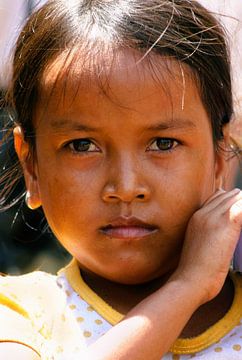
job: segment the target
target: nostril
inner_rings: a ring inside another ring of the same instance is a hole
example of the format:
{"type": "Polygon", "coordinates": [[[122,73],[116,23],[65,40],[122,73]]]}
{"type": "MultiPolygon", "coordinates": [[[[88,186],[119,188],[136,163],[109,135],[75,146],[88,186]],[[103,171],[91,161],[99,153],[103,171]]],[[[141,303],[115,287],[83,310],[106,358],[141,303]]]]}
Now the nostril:
{"type": "Polygon", "coordinates": [[[144,199],[144,194],[140,194],[136,197],[139,199],[144,199]]]}

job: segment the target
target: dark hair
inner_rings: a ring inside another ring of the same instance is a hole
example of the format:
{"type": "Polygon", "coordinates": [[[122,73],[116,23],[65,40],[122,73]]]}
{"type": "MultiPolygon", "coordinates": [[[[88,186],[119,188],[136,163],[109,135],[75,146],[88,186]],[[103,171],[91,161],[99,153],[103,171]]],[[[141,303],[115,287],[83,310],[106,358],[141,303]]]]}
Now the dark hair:
{"type": "MultiPolygon", "coordinates": [[[[141,58],[148,58],[150,53],[159,55],[174,59],[184,64],[188,65],[197,81],[202,101],[211,121],[214,141],[216,143],[223,138],[222,131],[223,125],[231,120],[232,111],[232,100],[229,58],[223,28],[211,13],[194,0],[49,0],[43,7],[31,16],[18,39],[14,59],[12,83],[7,96],[7,104],[15,111],[14,123],[20,124],[24,131],[26,138],[34,145],[33,113],[39,96],[39,85],[45,69],[62,51],[70,52],[75,48],[87,49],[86,54],[90,58],[97,53],[101,54],[105,43],[109,49],[124,48],[137,49],[141,54],[141,58]],[[94,29],[97,35],[93,37],[94,29]]],[[[18,171],[19,177],[21,177],[21,170],[18,171]]],[[[2,205],[4,200],[2,195],[2,205]]]]}

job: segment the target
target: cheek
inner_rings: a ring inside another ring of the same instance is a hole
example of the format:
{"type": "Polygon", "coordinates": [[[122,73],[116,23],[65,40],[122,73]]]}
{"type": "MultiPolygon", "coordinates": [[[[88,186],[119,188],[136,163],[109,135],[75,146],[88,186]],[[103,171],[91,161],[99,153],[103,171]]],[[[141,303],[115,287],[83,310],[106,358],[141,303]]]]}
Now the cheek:
{"type": "Polygon", "coordinates": [[[198,197],[202,197],[206,196],[206,193],[210,193],[213,189],[214,184],[215,180],[215,166],[213,161],[208,161],[205,157],[202,159],[193,157],[195,159],[178,159],[181,161],[174,162],[169,164],[165,167],[157,167],[153,172],[154,184],[156,184],[154,188],[157,188],[157,194],[161,192],[161,190],[163,194],[169,193],[172,195],[180,197],[187,196],[186,194],[191,192],[195,192],[198,197]]]}
{"type": "Polygon", "coordinates": [[[50,171],[40,168],[39,186],[43,210],[50,226],[55,233],[63,232],[63,229],[67,230],[70,226],[71,222],[78,222],[78,227],[79,231],[85,227],[85,219],[86,215],[95,204],[94,198],[96,197],[97,189],[97,183],[92,178],[81,173],[82,172],[74,173],[62,169],[55,171],[52,167],[52,171],[50,171]]]}
{"type": "MultiPolygon", "coordinates": [[[[77,165],[70,161],[64,161],[61,157],[57,157],[48,161],[39,161],[38,168],[38,177],[39,185],[43,201],[48,201],[48,198],[66,202],[71,201],[77,201],[81,198],[84,198],[93,193],[98,185],[98,181],[99,177],[96,171],[87,171],[84,169],[78,167],[78,160],[75,161],[77,165]]],[[[44,155],[42,159],[45,159],[44,155]]]]}
{"type": "Polygon", "coordinates": [[[163,215],[163,216],[171,219],[171,223],[186,223],[190,217],[196,210],[200,208],[207,199],[215,190],[215,169],[213,159],[209,162],[203,157],[203,161],[194,157],[194,161],[181,161],[176,164],[171,165],[165,169],[161,168],[158,172],[153,173],[154,177],[153,188],[155,192],[154,197],[158,199],[160,206],[160,211],[163,215]]]}

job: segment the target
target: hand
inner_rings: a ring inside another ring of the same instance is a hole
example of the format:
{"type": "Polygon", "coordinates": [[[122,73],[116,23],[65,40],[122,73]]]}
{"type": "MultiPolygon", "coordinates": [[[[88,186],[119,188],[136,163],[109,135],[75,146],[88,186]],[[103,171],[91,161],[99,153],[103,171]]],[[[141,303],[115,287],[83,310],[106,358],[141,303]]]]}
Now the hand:
{"type": "Polygon", "coordinates": [[[229,192],[223,190],[219,190],[205,202],[202,208],[195,212],[188,223],[183,250],[178,268],[173,276],[185,279],[191,282],[191,285],[204,292],[203,299],[203,304],[213,298],[218,294],[222,287],[226,278],[234,251],[241,232],[242,222],[242,191],[235,189],[229,192]]]}

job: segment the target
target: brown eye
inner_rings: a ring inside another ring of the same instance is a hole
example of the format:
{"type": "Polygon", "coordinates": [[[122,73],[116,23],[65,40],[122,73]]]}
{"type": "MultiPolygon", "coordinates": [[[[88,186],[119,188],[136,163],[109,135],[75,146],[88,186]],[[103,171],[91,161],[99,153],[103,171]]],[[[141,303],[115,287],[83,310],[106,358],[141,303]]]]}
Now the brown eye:
{"type": "Polygon", "coordinates": [[[167,151],[171,150],[177,146],[178,144],[178,142],[176,140],[168,138],[158,138],[154,140],[151,145],[150,145],[148,150],[155,151],[167,151]]]}
{"type": "Polygon", "coordinates": [[[74,152],[81,152],[79,153],[86,152],[99,152],[99,150],[97,146],[91,141],[88,139],[77,139],[70,142],[69,141],[68,147],[74,152]]]}

